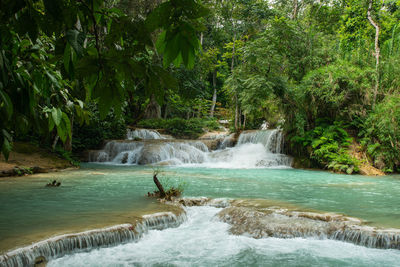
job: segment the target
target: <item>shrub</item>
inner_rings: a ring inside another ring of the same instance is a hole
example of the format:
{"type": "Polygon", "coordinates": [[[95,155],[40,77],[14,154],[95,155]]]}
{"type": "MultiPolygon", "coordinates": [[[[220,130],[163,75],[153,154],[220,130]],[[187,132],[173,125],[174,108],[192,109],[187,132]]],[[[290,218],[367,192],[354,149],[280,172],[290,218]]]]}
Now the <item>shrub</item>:
{"type": "Polygon", "coordinates": [[[166,127],[166,120],[162,119],[146,119],[138,122],[137,125],[139,127],[151,129],[165,129],[166,127]]]}
{"type": "MultiPolygon", "coordinates": [[[[310,127],[315,128],[316,122],[319,118],[329,118],[334,121],[344,121],[354,122],[369,111],[371,102],[371,88],[373,88],[373,70],[367,68],[363,69],[358,66],[339,61],[333,64],[311,71],[306,75],[298,86],[294,86],[290,93],[292,99],[286,107],[286,118],[293,129],[303,131],[297,127],[310,127]],[[293,108],[294,101],[298,106],[298,108],[293,108]],[[302,121],[302,125],[295,125],[302,121]]],[[[309,128],[304,130],[311,130],[309,128]]]]}
{"type": "Polygon", "coordinates": [[[358,166],[359,162],[349,154],[348,147],[351,141],[352,140],[348,134],[342,127],[340,123],[334,121],[333,125],[323,123],[311,130],[304,133],[304,136],[295,136],[290,140],[294,143],[302,145],[308,151],[310,158],[316,162],[319,166],[340,172],[345,172],[349,174],[359,171],[358,166]]]}
{"type": "Polygon", "coordinates": [[[400,95],[395,96],[387,96],[381,103],[377,104],[375,108],[364,122],[363,129],[360,133],[360,136],[363,137],[362,143],[369,155],[373,158],[375,166],[386,172],[396,171],[400,170],[400,95]]]}
{"type": "Polygon", "coordinates": [[[124,119],[116,116],[111,112],[104,120],[100,120],[100,117],[97,109],[93,108],[91,116],[89,125],[84,125],[74,124],[73,133],[73,141],[72,143],[74,152],[80,152],[89,149],[99,149],[105,140],[112,139],[124,139],[126,135],[126,125],[124,119]]]}

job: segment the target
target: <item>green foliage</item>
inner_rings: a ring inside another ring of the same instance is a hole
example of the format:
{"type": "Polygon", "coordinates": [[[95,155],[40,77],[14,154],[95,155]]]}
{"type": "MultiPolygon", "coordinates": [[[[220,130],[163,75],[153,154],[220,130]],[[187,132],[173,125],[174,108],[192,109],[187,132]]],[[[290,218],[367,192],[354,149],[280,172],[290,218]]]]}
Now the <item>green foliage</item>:
{"type": "Polygon", "coordinates": [[[72,138],[72,122],[88,123],[88,114],[84,102],[97,101],[100,117],[104,119],[112,108],[117,116],[121,114],[127,95],[136,89],[138,84],[150,94],[162,95],[159,88],[172,87],[173,81],[167,70],[163,69],[155,52],[153,38],[158,35],[157,47],[164,55],[164,67],[173,62],[177,65],[183,62],[186,67],[193,67],[196,54],[200,47],[196,32],[201,28],[200,18],[206,14],[207,9],[194,0],[174,0],[164,1],[147,16],[138,16],[133,19],[114,6],[116,1],[94,0],[71,1],[67,0],[41,0],[37,1],[3,1],[0,13],[0,106],[0,147],[3,154],[7,158],[12,146],[13,135],[25,134],[29,129],[41,136],[52,137],[55,130],[63,143],[69,143],[72,138]],[[159,34],[159,28],[164,31],[159,34]]]}
{"type": "Polygon", "coordinates": [[[78,167],[80,164],[80,163],[79,159],[75,157],[71,151],[67,151],[60,147],[57,147],[55,150],[55,152],[63,158],[68,161],[74,166],[78,167]]]}
{"type": "Polygon", "coordinates": [[[295,136],[290,139],[294,144],[302,146],[307,150],[311,159],[315,161],[319,166],[339,172],[345,172],[349,174],[358,172],[358,161],[349,154],[348,147],[352,140],[346,131],[342,128],[341,124],[336,122],[332,125],[323,123],[311,130],[305,132],[303,136],[295,136]]]}
{"type": "Polygon", "coordinates": [[[184,191],[187,188],[188,184],[187,182],[180,178],[175,178],[164,176],[159,179],[161,184],[164,186],[166,192],[165,192],[167,196],[180,196],[184,191]]]}
{"type": "Polygon", "coordinates": [[[113,112],[109,113],[105,119],[101,119],[98,111],[95,107],[91,106],[92,111],[89,123],[84,125],[74,124],[74,136],[72,144],[74,152],[81,152],[85,150],[92,149],[100,149],[103,144],[105,140],[116,139],[124,139],[126,136],[126,125],[124,119],[121,117],[117,117],[113,112]]]}
{"type": "Polygon", "coordinates": [[[200,4],[195,1],[190,1],[170,0],[172,1],[167,1],[158,6],[148,17],[146,22],[149,29],[154,30],[158,28],[163,28],[164,30],[159,36],[156,44],[158,51],[164,55],[164,67],[169,66],[172,62],[178,67],[182,62],[190,68],[194,67],[196,53],[200,47],[200,43],[196,35],[196,27],[199,28],[200,24],[196,24],[196,20],[208,14],[208,10],[200,4]]]}
{"type": "Polygon", "coordinates": [[[167,120],[147,120],[138,122],[141,127],[160,128],[177,137],[196,138],[206,129],[218,129],[216,121],[204,119],[209,116],[211,107],[217,105],[215,116],[237,122],[235,127],[258,128],[264,119],[273,127],[284,122],[284,129],[289,136],[296,136],[300,148],[294,149],[293,154],[310,155],[319,166],[340,171],[356,171],[356,165],[347,155],[347,143],[340,138],[340,130],[327,127],[345,128],[334,122],[347,121],[346,130],[363,138],[364,149],[373,159],[378,168],[395,171],[399,169],[398,156],[397,102],[400,85],[400,5],[398,1],[373,1],[371,15],[380,27],[379,45],[381,49],[380,67],[375,71],[374,42],[375,30],[367,18],[368,1],[298,1],[298,14],[293,13],[293,1],[234,0],[230,1],[166,0],[109,1],[103,0],[37,0],[31,1],[3,1],[0,12],[0,134],[0,148],[6,159],[11,150],[13,141],[33,137],[42,145],[49,147],[58,137],[69,149],[71,141],[75,152],[100,146],[104,139],[125,137],[125,123],[135,124],[144,116],[150,97],[160,105],[161,116],[167,120]],[[373,92],[377,80],[379,84],[375,108],[373,92]],[[328,127],[319,122],[321,118],[329,118],[328,127]]]}
{"type": "Polygon", "coordinates": [[[363,129],[360,133],[360,136],[363,137],[362,143],[366,149],[369,155],[373,158],[375,166],[387,172],[399,170],[400,166],[400,96],[397,95],[393,96],[389,96],[382,102],[377,105],[374,111],[369,114],[363,125],[363,129]]]}
{"type": "Polygon", "coordinates": [[[298,85],[294,85],[289,88],[283,96],[284,103],[283,104],[287,130],[298,135],[302,135],[304,131],[314,129],[318,120],[322,118],[328,118],[332,121],[349,121],[350,127],[356,129],[360,126],[360,122],[365,115],[371,108],[373,76],[373,69],[365,68],[363,69],[356,65],[341,61],[338,61],[333,64],[309,72],[298,85]]]}
{"type": "Polygon", "coordinates": [[[212,119],[208,119],[192,118],[187,120],[180,118],[173,118],[171,119],[152,119],[144,120],[140,121],[137,125],[139,127],[155,129],[164,129],[167,133],[172,135],[178,138],[189,138],[193,139],[197,138],[207,130],[218,130],[220,126],[216,120],[212,119]]]}

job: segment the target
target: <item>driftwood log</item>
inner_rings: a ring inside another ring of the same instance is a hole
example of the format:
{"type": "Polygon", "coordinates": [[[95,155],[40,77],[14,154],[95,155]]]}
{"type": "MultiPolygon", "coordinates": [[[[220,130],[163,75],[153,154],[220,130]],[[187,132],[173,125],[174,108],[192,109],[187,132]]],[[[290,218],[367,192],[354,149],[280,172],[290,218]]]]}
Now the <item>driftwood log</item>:
{"type": "Polygon", "coordinates": [[[167,197],[166,196],[165,190],[164,189],[162,185],[159,181],[157,177],[157,174],[154,174],[153,176],[153,180],[157,187],[159,191],[160,196],[158,197],[163,198],[167,197]]]}

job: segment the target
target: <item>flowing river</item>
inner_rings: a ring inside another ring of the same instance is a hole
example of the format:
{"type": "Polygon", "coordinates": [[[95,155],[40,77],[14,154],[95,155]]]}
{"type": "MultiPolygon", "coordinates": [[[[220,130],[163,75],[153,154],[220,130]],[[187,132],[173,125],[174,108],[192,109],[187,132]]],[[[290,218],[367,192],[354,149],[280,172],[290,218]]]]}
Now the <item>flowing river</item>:
{"type": "Polygon", "coordinates": [[[45,256],[49,266],[256,266],[264,265],[279,266],[364,266],[368,265],[399,266],[400,259],[400,214],[400,176],[394,175],[379,178],[356,175],[350,176],[318,171],[299,170],[290,168],[290,158],[282,154],[280,135],[266,131],[243,135],[236,146],[210,151],[199,144],[164,140],[164,143],[144,142],[122,143],[125,149],[104,150],[98,156],[107,159],[105,163],[86,163],[78,170],[36,175],[29,177],[0,179],[0,255],[0,266],[32,265],[37,256],[45,256]],[[184,184],[184,198],[206,197],[213,199],[200,205],[185,205],[183,214],[179,207],[163,204],[146,195],[155,190],[152,176],[154,169],[161,170],[159,176],[164,184],[184,184]],[[137,165],[145,152],[147,160],[164,163],[156,166],[137,165]],[[44,184],[55,178],[63,183],[60,188],[45,188],[44,184]],[[121,154],[128,153],[131,161],[124,161],[121,154]],[[191,157],[192,150],[202,156],[191,157]]]}

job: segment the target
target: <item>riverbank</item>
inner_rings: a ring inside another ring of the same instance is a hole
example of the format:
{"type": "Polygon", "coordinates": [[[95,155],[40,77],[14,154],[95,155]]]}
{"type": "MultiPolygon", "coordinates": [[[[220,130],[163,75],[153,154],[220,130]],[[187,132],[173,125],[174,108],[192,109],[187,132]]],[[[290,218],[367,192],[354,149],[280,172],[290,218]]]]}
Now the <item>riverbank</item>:
{"type": "Polygon", "coordinates": [[[28,143],[16,142],[13,145],[13,151],[10,153],[8,161],[5,161],[4,155],[0,155],[0,177],[19,176],[32,174],[37,173],[43,173],[59,171],[64,169],[73,168],[77,168],[68,161],[62,158],[58,155],[47,150],[28,143]]]}

